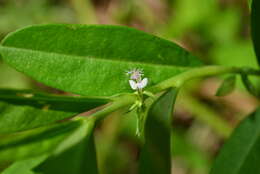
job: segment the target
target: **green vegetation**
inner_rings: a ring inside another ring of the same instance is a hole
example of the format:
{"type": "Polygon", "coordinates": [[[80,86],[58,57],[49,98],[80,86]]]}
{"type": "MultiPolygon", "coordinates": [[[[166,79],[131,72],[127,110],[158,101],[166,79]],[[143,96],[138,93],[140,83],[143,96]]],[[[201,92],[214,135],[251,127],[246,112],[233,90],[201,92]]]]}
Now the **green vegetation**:
{"type": "Polygon", "coordinates": [[[259,12],[260,4],[258,0],[236,2],[211,0],[165,0],[161,1],[131,0],[55,0],[1,0],[0,5],[0,127],[0,173],[5,174],[119,174],[123,173],[158,174],[260,174],[260,142],[259,79],[260,71],[258,65],[260,58],[259,12]]]}

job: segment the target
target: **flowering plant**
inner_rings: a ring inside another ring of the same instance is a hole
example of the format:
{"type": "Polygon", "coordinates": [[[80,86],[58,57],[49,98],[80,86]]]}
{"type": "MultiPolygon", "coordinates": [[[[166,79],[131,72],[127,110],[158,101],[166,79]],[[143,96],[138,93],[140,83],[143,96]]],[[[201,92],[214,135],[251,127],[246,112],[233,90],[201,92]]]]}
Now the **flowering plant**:
{"type": "MultiPolygon", "coordinates": [[[[217,96],[229,95],[235,87],[236,76],[241,76],[242,81],[249,93],[258,98],[260,93],[250,80],[248,76],[260,76],[260,70],[249,67],[226,67],[214,65],[205,65],[196,57],[183,48],[172,42],[135,29],[120,26],[61,24],[47,24],[27,27],[10,34],[4,38],[0,46],[0,54],[4,62],[41,83],[64,92],[67,95],[59,95],[30,90],[0,89],[0,164],[4,163],[7,167],[2,174],[21,173],[36,173],[49,174],[57,173],[56,166],[61,166],[65,169],[63,174],[98,173],[98,162],[96,155],[95,129],[104,119],[116,112],[117,117],[120,118],[119,125],[127,127],[132,123],[126,119],[133,119],[136,132],[134,138],[139,150],[138,161],[138,174],[171,174],[171,160],[172,134],[176,130],[172,126],[173,106],[180,89],[191,79],[227,74],[233,74],[225,79],[217,91],[217,96]],[[74,161],[75,157],[80,159],[78,163],[74,161]],[[126,72],[127,76],[123,75],[125,70],[130,70],[126,72]]],[[[210,123],[214,129],[226,139],[230,136],[213,165],[211,174],[255,174],[260,173],[259,163],[260,159],[259,152],[260,138],[259,134],[260,124],[260,110],[258,109],[249,117],[245,118],[231,134],[231,129],[222,118],[214,117],[210,123]]],[[[255,50],[259,60],[259,26],[254,16],[259,16],[259,1],[254,0],[252,7],[252,31],[255,50]]],[[[208,122],[206,118],[200,118],[200,121],[208,122]]]]}

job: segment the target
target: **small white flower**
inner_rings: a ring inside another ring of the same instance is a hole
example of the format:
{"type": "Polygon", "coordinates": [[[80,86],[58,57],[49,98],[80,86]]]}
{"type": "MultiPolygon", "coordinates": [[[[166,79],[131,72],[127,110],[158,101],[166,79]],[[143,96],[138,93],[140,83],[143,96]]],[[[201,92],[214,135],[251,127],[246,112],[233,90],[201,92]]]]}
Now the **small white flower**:
{"type": "Polygon", "coordinates": [[[134,80],[129,80],[129,83],[131,87],[133,90],[142,89],[147,86],[148,82],[148,78],[145,78],[139,82],[135,82],[134,80]]]}
{"type": "Polygon", "coordinates": [[[132,89],[135,90],[142,89],[147,86],[148,82],[148,78],[146,78],[142,79],[143,74],[144,75],[142,70],[140,69],[134,69],[130,71],[127,71],[126,74],[130,76],[130,78],[129,83],[132,89]]]}
{"type": "MultiPolygon", "coordinates": [[[[144,99],[143,94],[145,94],[148,92],[141,90],[146,87],[148,83],[148,78],[143,78],[142,80],[143,72],[143,71],[139,69],[134,69],[130,71],[127,71],[126,74],[131,77],[130,78],[129,82],[130,86],[133,90],[136,90],[135,94],[138,96],[136,102],[130,107],[129,111],[131,111],[134,109],[136,109],[137,115],[137,127],[136,131],[138,136],[142,136],[141,135],[143,132],[143,126],[145,119],[144,120],[144,115],[140,114],[144,112],[144,108],[145,104],[144,103],[144,99]]],[[[150,94],[149,91],[148,94],[150,94]]]]}

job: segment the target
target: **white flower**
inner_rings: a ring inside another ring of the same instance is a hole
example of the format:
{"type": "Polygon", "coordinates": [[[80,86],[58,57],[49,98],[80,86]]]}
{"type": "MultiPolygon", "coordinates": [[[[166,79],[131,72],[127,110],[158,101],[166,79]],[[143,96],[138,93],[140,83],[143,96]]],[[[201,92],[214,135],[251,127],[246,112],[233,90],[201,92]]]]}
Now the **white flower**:
{"type": "Polygon", "coordinates": [[[137,82],[133,80],[129,80],[129,83],[131,87],[133,90],[142,89],[145,87],[146,87],[146,86],[148,83],[148,78],[144,78],[144,79],[138,82],[137,82]]]}
{"type": "Polygon", "coordinates": [[[147,86],[148,82],[148,78],[146,78],[142,79],[143,74],[144,75],[142,70],[140,69],[134,69],[130,71],[129,72],[128,70],[126,74],[130,76],[130,78],[129,83],[132,89],[135,90],[142,89],[147,86]]]}

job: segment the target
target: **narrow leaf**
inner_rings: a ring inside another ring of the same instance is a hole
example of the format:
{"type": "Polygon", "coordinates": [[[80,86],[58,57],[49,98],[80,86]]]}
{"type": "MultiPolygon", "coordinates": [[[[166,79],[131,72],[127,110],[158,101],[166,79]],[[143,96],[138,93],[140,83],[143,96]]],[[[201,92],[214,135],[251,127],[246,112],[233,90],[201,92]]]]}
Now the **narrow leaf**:
{"type": "Polygon", "coordinates": [[[225,96],[231,93],[235,88],[236,80],[236,76],[230,76],[225,79],[224,80],[221,85],[218,89],[216,93],[216,96],[225,96]]]}
{"type": "Polygon", "coordinates": [[[1,137],[0,146],[0,161],[11,161],[23,159],[40,155],[44,154],[48,154],[52,153],[57,154],[61,153],[65,150],[80,142],[85,136],[89,134],[93,127],[93,122],[90,120],[83,120],[82,119],[75,121],[70,121],[43,127],[34,129],[27,131],[14,134],[5,135],[1,137]]]}
{"type": "Polygon", "coordinates": [[[73,25],[63,24],[61,25],[41,25],[28,27],[13,33],[7,36],[0,47],[0,51],[4,61],[20,71],[47,85],[70,92],[84,95],[101,96],[107,96],[125,92],[132,91],[129,85],[128,78],[125,74],[126,71],[135,68],[143,68],[146,77],[150,80],[148,85],[154,84],[185,71],[190,68],[202,64],[198,60],[182,48],[171,42],[137,30],[125,27],[117,26],[97,26],[73,25]]]}
{"type": "Polygon", "coordinates": [[[252,0],[251,4],[251,29],[252,37],[254,45],[255,52],[257,57],[258,63],[260,63],[260,25],[259,21],[260,17],[260,1],[258,0],[252,0]]]}
{"type": "Polygon", "coordinates": [[[171,172],[171,120],[173,107],[177,93],[177,89],[171,89],[160,97],[151,107],[146,121],[145,132],[145,143],[141,150],[140,160],[139,165],[139,173],[142,174],[159,174],[157,173],[164,174],[170,174],[171,172]]]}
{"type": "Polygon", "coordinates": [[[40,173],[53,174],[57,173],[68,174],[83,174],[87,173],[92,174],[97,174],[98,172],[96,158],[96,154],[93,135],[91,135],[79,143],[64,152],[57,156],[52,157],[46,161],[38,167],[37,167],[36,171],[40,173]]]}
{"type": "Polygon", "coordinates": [[[248,91],[248,92],[257,97],[259,96],[258,90],[257,89],[254,85],[250,80],[247,74],[243,74],[242,72],[241,77],[242,81],[245,87],[248,91]]]}
{"type": "Polygon", "coordinates": [[[248,0],[248,5],[250,10],[251,10],[252,2],[252,0],[248,0]]]}
{"type": "Polygon", "coordinates": [[[224,145],[216,159],[210,174],[255,174],[260,173],[259,161],[260,161],[260,111],[259,107],[256,111],[242,121],[239,125],[234,131],[230,138],[224,145]]]}
{"type": "Polygon", "coordinates": [[[45,160],[47,156],[45,155],[41,156],[40,156],[23,160],[19,161],[16,162],[2,172],[1,174],[29,174],[33,174],[35,173],[31,170],[34,168],[44,161],[45,160]]]}
{"type": "Polygon", "coordinates": [[[8,133],[30,129],[37,127],[46,125],[54,122],[60,120],[70,117],[74,116],[82,112],[92,109],[96,107],[104,104],[110,100],[102,98],[77,97],[53,95],[41,93],[28,90],[16,90],[0,89],[0,133],[8,133]]]}

